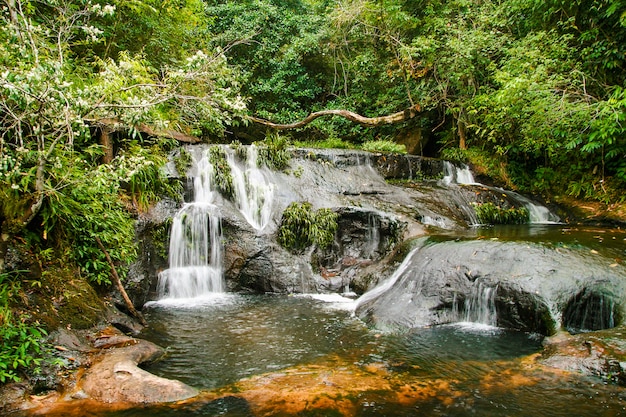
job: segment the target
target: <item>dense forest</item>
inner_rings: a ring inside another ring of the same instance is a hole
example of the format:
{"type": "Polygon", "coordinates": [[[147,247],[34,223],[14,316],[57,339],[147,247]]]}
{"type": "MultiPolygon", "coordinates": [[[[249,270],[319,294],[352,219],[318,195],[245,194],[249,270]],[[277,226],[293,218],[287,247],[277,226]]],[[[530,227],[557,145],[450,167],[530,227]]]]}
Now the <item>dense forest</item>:
{"type": "Polygon", "coordinates": [[[32,369],[40,362],[40,335],[55,324],[38,316],[26,295],[38,291],[52,305],[70,291],[67,287],[77,277],[100,288],[111,284],[111,264],[122,268],[135,258],[134,219],[161,196],[177,192],[161,170],[168,152],[182,142],[224,143],[236,140],[246,143],[281,138],[324,146],[357,147],[373,143],[392,145],[407,135],[420,135],[422,145],[413,152],[465,162],[506,187],[556,200],[567,197],[613,205],[625,203],[626,178],[626,0],[478,0],[164,0],[3,0],[0,4],[0,306],[1,331],[0,381],[17,380],[23,369],[32,369]],[[287,124],[302,120],[315,111],[344,110],[369,118],[401,113],[410,108],[416,115],[396,122],[370,125],[342,117],[321,117],[296,128],[275,132],[264,121],[287,124]]]}

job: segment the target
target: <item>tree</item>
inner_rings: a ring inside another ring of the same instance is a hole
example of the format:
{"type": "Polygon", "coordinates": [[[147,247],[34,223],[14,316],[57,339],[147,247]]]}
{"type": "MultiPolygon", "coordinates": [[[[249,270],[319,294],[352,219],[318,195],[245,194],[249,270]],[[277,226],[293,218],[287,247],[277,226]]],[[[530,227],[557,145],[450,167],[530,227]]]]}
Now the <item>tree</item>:
{"type": "Polygon", "coordinates": [[[97,143],[93,127],[105,125],[125,128],[139,141],[141,126],[219,135],[234,118],[243,114],[246,105],[238,93],[235,74],[228,66],[221,50],[211,55],[199,51],[185,59],[182,64],[154,70],[140,57],[120,54],[119,59],[96,59],[88,66],[77,67],[69,40],[85,42],[97,41],[99,32],[90,25],[90,18],[102,18],[114,12],[114,8],[89,2],[65,0],[38,2],[37,6],[49,13],[44,17],[36,15],[41,22],[70,21],[74,24],[47,26],[36,21],[33,3],[17,0],[4,2],[0,17],[0,61],[3,65],[0,81],[0,165],[2,169],[0,180],[0,272],[4,267],[6,251],[14,237],[26,234],[34,241],[45,243],[50,236],[72,238],[84,243],[84,250],[73,252],[71,257],[97,281],[107,281],[107,266],[102,253],[92,239],[98,234],[115,261],[130,260],[134,249],[132,224],[129,211],[124,209],[124,200],[140,201],[142,194],[156,196],[167,187],[158,165],[164,162],[158,155],[121,143],[123,151],[110,165],[100,166],[101,147],[97,143]],[[36,218],[42,227],[31,226],[36,218]]]}

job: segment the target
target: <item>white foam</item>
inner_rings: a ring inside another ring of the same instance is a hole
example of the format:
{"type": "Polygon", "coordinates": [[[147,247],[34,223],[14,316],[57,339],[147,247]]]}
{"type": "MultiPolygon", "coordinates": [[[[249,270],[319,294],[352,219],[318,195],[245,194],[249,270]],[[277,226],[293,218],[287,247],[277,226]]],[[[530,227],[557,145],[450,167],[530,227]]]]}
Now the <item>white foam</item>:
{"type": "Polygon", "coordinates": [[[293,296],[300,297],[311,298],[326,303],[328,307],[335,309],[350,311],[354,310],[356,306],[356,299],[351,297],[354,293],[347,293],[344,295],[335,293],[329,294],[312,294],[307,293],[305,294],[298,294],[293,296]]]}
{"type": "Polygon", "coordinates": [[[239,297],[235,294],[229,293],[207,293],[196,297],[186,298],[165,298],[154,301],[147,302],[144,306],[145,308],[158,307],[162,307],[180,309],[191,309],[204,307],[208,306],[230,304],[234,302],[239,297]]]}

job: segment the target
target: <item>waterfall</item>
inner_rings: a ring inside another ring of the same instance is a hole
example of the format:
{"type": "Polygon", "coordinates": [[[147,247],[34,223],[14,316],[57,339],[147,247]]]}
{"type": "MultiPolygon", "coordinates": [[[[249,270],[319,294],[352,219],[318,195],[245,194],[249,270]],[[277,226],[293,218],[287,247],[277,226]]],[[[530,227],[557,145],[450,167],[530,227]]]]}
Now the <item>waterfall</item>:
{"type": "Polygon", "coordinates": [[[369,212],[368,216],[367,239],[364,256],[371,258],[373,258],[378,250],[380,245],[380,219],[375,215],[369,212]]]}
{"type": "Polygon", "coordinates": [[[174,217],[172,223],[169,250],[169,268],[159,274],[158,294],[159,298],[172,298],[177,299],[198,297],[211,293],[219,293],[224,291],[224,286],[222,269],[223,251],[221,240],[221,219],[218,208],[214,203],[215,191],[213,185],[213,178],[214,172],[206,153],[193,166],[190,175],[193,180],[194,200],[185,204],[174,217]]]}
{"type": "Polygon", "coordinates": [[[556,224],[561,222],[560,218],[546,207],[535,203],[529,199],[521,195],[511,191],[505,190],[499,190],[520,203],[529,211],[529,222],[532,224],[556,224]]]}
{"type": "MultiPolygon", "coordinates": [[[[529,214],[529,223],[534,224],[553,224],[560,223],[560,218],[543,205],[538,204],[523,196],[512,191],[496,188],[499,193],[505,194],[528,210],[529,214]]],[[[494,188],[476,182],[470,169],[467,165],[459,167],[448,161],[443,161],[444,173],[443,184],[447,186],[452,184],[478,185],[490,189],[494,188]]],[[[461,204],[461,209],[468,215],[472,225],[478,225],[479,223],[474,211],[471,207],[465,208],[461,204]],[[472,212],[471,216],[469,212],[472,212]]]]}
{"type": "Polygon", "coordinates": [[[468,322],[478,323],[495,327],[497,324],[497,316],[495,306],[496,287],[489,287],[478,281],[472,288],[468,298],[466,299],[464,307],[463,321],[468,322]]]}
{"type": "Polygon", "coordinates": [[[242,164],[235,156],[235,152],[229,149],[227,153],[227,160],[231,170],[236,204],[238,209],[250,225],[254,227],[257,231],[263,230],[270,221],[271,216],[274,192],[274,186],[268,179],[265,172],[258,165],[258,149],[255,145],[251,145],[247,148],[246,159],[242,164]]]}
{"type": "Polygon", "coordinates": [[[446,185],[449,185],[453,183],[460,184],[477,184],[469,167],[465,164],[459,167],[448,161],[443,161],[444,173],[443,183],[446,185]]]}

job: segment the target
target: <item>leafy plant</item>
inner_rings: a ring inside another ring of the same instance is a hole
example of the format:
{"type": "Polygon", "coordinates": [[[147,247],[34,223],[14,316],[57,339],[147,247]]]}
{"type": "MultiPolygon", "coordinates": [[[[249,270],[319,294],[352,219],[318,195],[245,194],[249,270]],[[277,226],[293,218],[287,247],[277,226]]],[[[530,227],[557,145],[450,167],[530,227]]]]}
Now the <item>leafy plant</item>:
{"type": "Polygon", "coordinates": [[[377,152],[398,153],[405,154],[407,153],[405,145],[397,144],[391,140],[387,140],[379,139],[381,140],[376,140],[364,142],[361,146],[361,149],[372,152],[377,152]]]}
{"type": "Polygon", "coordinates": [[[300,251],[312,245],[315,245],[323,249],[327,248],[333,243],[335,234],[338,228],[337,220],[338,214],[329,209],[321,209],[313,211],[311,203],[306,202],[302,203],[298,203],[294,202],[289,205],[283,213],[281,225],[278,231],[278,242],[284,247],[295,252],[300,251]]]}
{"type": "Polygon", "coordinates": [[[12,381],[16,382],[20,380],[20,373],[27,370],[36,372],[42,360],[43,339],[46,333],[37,323],[29,323],[27,314],[20,314],[17,318],[11,308],[11,303],[20,290],[20,282],[12,279],[9,273],[0,273],[0,384],[12,381]]]}
{"type": "Polygon", "coordinates": [[[183,147],[179,147],[179,154],[175,157],[174,162],[177,173],[182,176],[185,176],[187,172],[192,165],[193,161],[192,162],[192,157],[189,151],[183,147]]]}
{"type": "Polygon", "coordinates": [[[267,135],[261,143],[257,143],[258,149],[258,165],[260,166],[264,165],[271,169],[282,171],[288,168],[292,155],[289,149],[290,143],[287,138],[276,133],[272,133],[267,135]]]}
{"type": "Polygon", "coordinates": [[[472,205],[481,224],[524,224],[529,222],[529,212],[525,207],[515,208],[516,207],[505,208],[498,206],[490,202],[485,203],[473,203],[472,205]]]}
{"type": "Polygon", "coordinates": [[[230,166],[228,163],[226,152],[221,146],[212,146],[209,150],[209,161],[214,168],[213,177],[218,191],[228,198],[232,198],[234,194],[233,178],[230,166]]]}
{"type": "Polygon", "coordinates": [[[353,149],[357,148],[357,145],[339,138],[335,137],[329,137],[327,139],[321,140],[294,141],[294,146],[301,148],[331,149],[353,149]]]}

